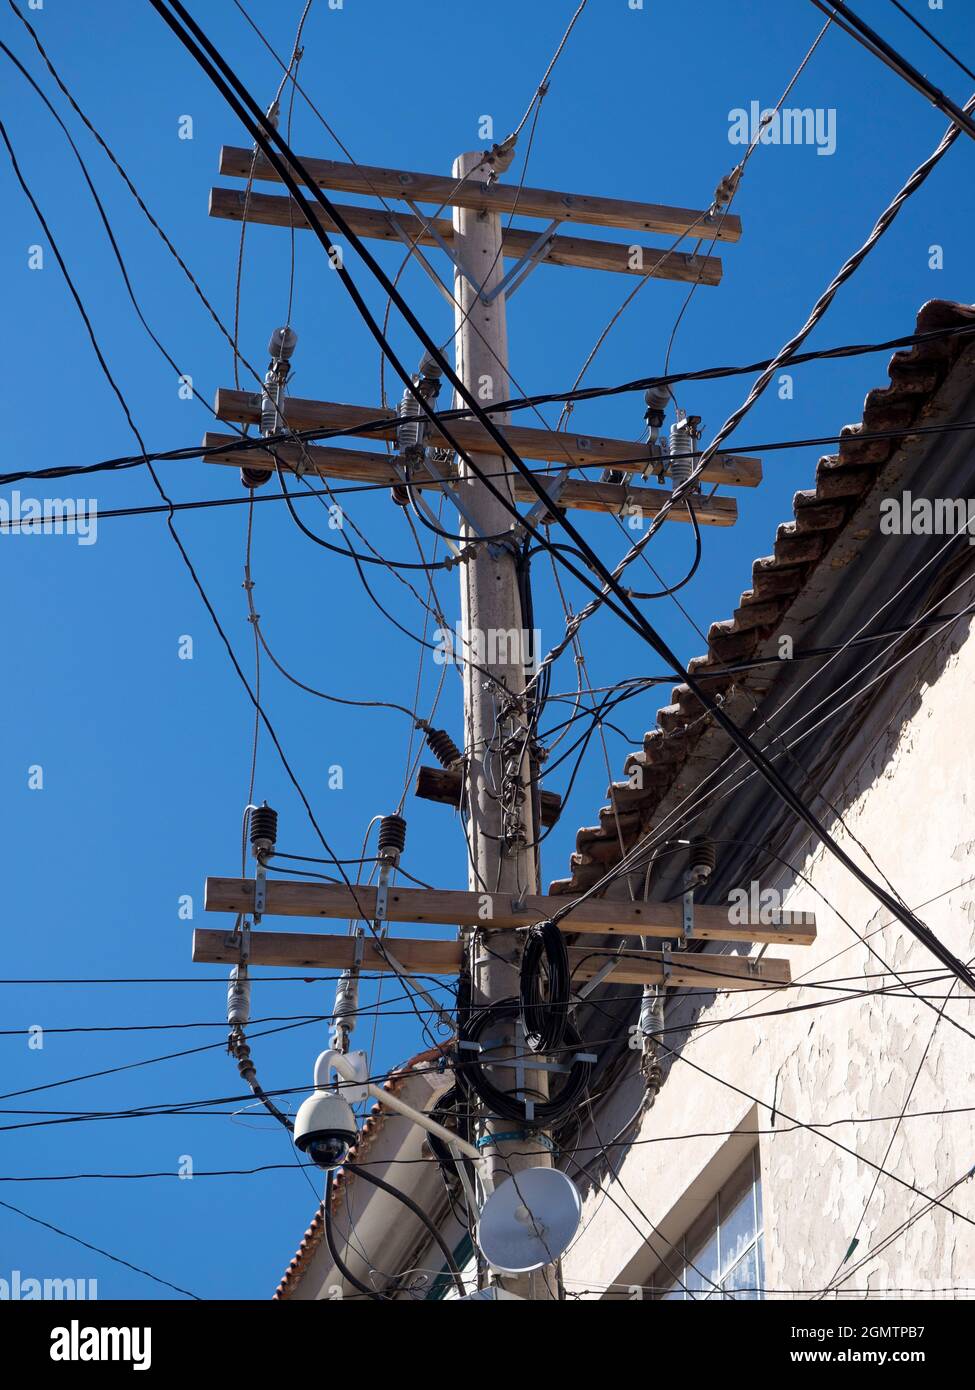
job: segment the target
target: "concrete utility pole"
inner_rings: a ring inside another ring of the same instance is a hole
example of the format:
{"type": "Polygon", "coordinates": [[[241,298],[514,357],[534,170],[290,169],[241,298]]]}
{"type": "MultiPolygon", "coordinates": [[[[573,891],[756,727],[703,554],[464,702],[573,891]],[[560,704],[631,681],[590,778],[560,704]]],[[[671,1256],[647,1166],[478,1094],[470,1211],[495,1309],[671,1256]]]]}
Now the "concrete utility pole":
{"type": "MultiPolygon", "coordinates": [[[[524,751],[527,713],[521,701],[525,686],[524,622],[513,549],[483,544],[460,568],[462,629],[467,649],[487,672],[464,666],[465,742],[470,845],[469,888],[490,898],[538,893],[529,760],[524,751]]],[[[457,207],[453,211],[455,269],[455,371],[470,392],[485,403],[510,397],[505,292],[485,304],[485,299],[504,277],[501,218],[498,213],[457,207]]],[[[490,933],[490,955],[484,937],[474,932],[473,1001],[476,1008],[519,995],[520,940],[516,932],[490,933]]],[[[495,1186],[529,1166],[551,1165],[550,1150],[535,1139],[520,1139],[493,1144],[487,1151],[487,1167],[495,1186]]],[[[486,486],[472,478],[460,486],[470,517],[484,536],[509,532],[512,516],[486,486]]],[[[531,1277],[504,1276],[503,1286],[538,1300],[556,1296],[555,1268],[550,1266],[531,1277]]],[[[473,461],[512,502],[511,466],[498,454],[473,454],[473,461]]],[[[462,154],[452,166],[455,180],[482,166],[471,179],[484,181],[490,171],[481,151],[462,154]]],[[[512,1021],[491,1031],[491,1039],[504,1038],[506,1055],[524,1048],[512,1021]]],[[[503,1090],[517,1090],[514,1068],[494,1068],[491,1079],[503,1090]]],[[[512,1121],[486,1118],[481,1132],[511,1133],[516,1127],[512,1121]]],[[[546,1093],[544,1072],[526,1073],[525,1081],[534,1093],[546,1093]]],[[[476,540],[474,530],[465,522],[462,534],[476,540]]],[[[494,415],[497,424],[505,426],[507,415],[494,415]]]]}

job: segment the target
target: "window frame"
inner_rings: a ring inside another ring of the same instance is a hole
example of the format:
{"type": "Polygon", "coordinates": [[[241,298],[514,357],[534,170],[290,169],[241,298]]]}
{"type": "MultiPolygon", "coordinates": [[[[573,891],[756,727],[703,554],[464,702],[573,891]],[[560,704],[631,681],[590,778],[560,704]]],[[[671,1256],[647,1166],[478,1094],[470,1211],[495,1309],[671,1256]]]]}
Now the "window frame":
{"type": "Polygon", "coordinates": [[[653,1282],[661,1275],[667,1277],[668,1283],[653,1292],[656,1301],[734,1301],[739,1296],[751,1300],[764,1300],[764,1216],[761,1185],[761,1166],[759,1147],[754,1146],[731,1175],[712,1196],[701,1213],[674,1244],[673,1248],[681,1263],[680,1278],[673,1277],[668,1267],[672,1259],[660,1262],[653,1282]],[[727,1227],[727,1218],[737,1211],[743,1199],[751,1202],[751,1237],[727,1266],[722,1251],[722,1227],[727,1227]],[[688,1289],[696,1273],[692,1264],[713,1238],[715,1242],[715,1288],[688,1289]],[[728,1277],[753,1251],[757,1278],[755,1291],[739,1295],[724,1286],[728,1277]]]}

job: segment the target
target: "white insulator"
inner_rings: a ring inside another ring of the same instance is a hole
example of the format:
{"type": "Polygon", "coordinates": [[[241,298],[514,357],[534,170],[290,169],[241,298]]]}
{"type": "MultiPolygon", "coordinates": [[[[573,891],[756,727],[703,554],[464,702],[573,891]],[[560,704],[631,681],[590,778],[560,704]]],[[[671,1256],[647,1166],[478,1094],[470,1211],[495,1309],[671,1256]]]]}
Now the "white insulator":
{"type": "Polygon", "coordinates": [[[428,423],[426,417],[422,417],[419,402],[407,391],[398,406],[397,444],[401,453],[406,454],[422,447],[426,438],[428,423]]]}
{"type": "Polygon", "coordinates": [[[277,393],[278,387],[273,373],[269,372],[265,379],[265,388],[262,393],[261,406],[261,431],[264,436],[270,436],[278,432],[279,423],[281,418],[278,406],[277,393]]]}
{"type": "Polygon", "coordinates": [[[693,455],[695,448],[695,437],[692,425],[685,419],[676,422],[670,426],[669,447],[670,462],[669,471],[672,481],[672,485],[675,489],[688,478],[693,468],[693,455]]]}
{"type": "Polygon", "coordinates": [[[642,995],[639,1028],[641,1035],[645,1038],[654,1033],[662,1030],[664,1024],[663,1003],[663,992],[655,986],[644,986],[642,995]]]}
{"type": "Polygon", "coordinates": [[[227,1018],[230,1025],[246,1025],[250,1019],[251,985],[246,966],[234,966],[231,970],[228,983],[227,1006],[227,1018]]]}

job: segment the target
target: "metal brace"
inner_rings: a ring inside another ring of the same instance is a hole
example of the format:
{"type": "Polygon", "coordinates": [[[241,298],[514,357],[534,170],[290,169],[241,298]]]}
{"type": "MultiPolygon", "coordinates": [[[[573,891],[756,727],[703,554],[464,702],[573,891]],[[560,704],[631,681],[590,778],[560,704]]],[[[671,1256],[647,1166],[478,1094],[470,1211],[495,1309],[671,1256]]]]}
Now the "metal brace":
{"type": "Polygon", "coordinates": [[[620,962],[615,958],[606,962],[580,990],[576,992],[575,998],[581,1002],[601,984],[617,967],[620,962]]]}
{"type": "Polygon", "coordinates": [[[569,468],[565,468],[550,481],[543,477],[536,479],[547,494],[547,501],[538,500],[518,525],[522,531],[535,527],[543,522],[545,518],[553,513],[569,478],[569,468]]]}
{"type": "MultiPolygon", "coordinates": [[[[455,300],[453,295],[423,254],[419,246],[400,224],[395,213],[391,211],[388,215],[389,224],[433,281],[452,308],[455,307],[455,300]]],[[[435,231],[431,223],[429,229],[439,243],[440,239],[435,231]]],[[[443,248],[447,249],[446,244],[442,242],[443,248]]],[[[416,212],[415,204],[410,203],[416,212]]]]}
{"type": "Polygon", "coordinates": [[[254,907],[254,919],[256,924],[265,910],[266,902],[266,868],[263,863],[258,862],[255,872],[254,907]]]}
{"type": "Polygon", "coordinates": [[[441,1023],[449,1027],[453,1032],[455,1026],[453,1018],[443,1010],[434,998],[398,960],[388,949],[388,938],[383,938],[381,950],[381,955],[398,977],[411,984],[416,993],[424,1000],[441,1023]]]}
{"type": "Polygon", "coordinates": [[[502,292],[511,297],[540,261],[547,250],[560,224],[560,219],[554,219],[549,225],[536,239],[524,254],[489,293],[480,292],[481,301],[489,306],[502,292]]]}
{"type": "MultiPolygon", "coordinates": [[[[419,490],[414,495],[414,499],[419,507],[423,510],[428,519],[440,526],[435,515],[419,490]]],[[[396,460],[391,460],[392,466],[400,480],[405,486],[409,486],[412,481],[407,472],[396,460]]],[[[445,543],[454,556],[459,560],[462,555],[461,548],[449,537],[444,537],[445,543]]],[[[450,489],[444,485],[444,491],[459,508],[459,504],[452,496],[450,489]]]]}
{"type": "MultiPolygon", "coordinates": [[[[435,461],[431,456],[431,451],[427,450],[424,456],[423,465],[426,470],[440,485],[445,495],[463,518],[479,541],[484,542],[484,535],[470,511],[460,497],[456,489],[450,486],[450,479],[440,471],[435,461]]],[[[488,549],[492,556],[497,556],[503,548],[494,543],[489,543],[488,549]]]]}
{"type": "MultiPolygon", "coordinates": [[[[412,199],[404,196],[404,200],[418,219],[424,223],[436,243],[484,304],[489,305],[504,291],[512,295],[540,261],[562,220],[554,218],[547,229],[541,232],[525,253],[490,292],[485,292],[484,285],[471,276],[461,264],[457,253],[438,232],[432,219],[427,218],[412,199]]],[[[415,250],[413,243],[404,230],[396,225],[394,216],[391,220],[397,233],[415,250]]],[[[442,283],[429,266],[428,270],[443,288],[442,283]]],[[[447,292],[452,304],[455,298],[447,292]]],[[[424,258],[420,256],[421,264],[426,264],[424,258]]]]}
{"type": "Polygon", "coordinates": [[[662,942],[660,952],[663,976],[662,981],[662,986],[666,987],[667,982],[672,972],[671,942],[662,942]]]}

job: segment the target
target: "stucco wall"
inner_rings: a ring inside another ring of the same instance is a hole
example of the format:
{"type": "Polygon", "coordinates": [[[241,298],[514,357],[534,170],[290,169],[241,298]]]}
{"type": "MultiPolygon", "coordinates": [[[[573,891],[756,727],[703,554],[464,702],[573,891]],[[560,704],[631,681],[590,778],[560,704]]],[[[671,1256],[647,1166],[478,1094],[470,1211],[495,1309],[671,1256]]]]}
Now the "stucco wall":
{"type": "MultiPolygon", "coordinates": [[[[975,1165],[975,1113],[945,1114],[947,1109],[975,1106],[975,1039],[950,1024],[950,1018],[975,1035],[975,1002],[963,986],[944,979],[942,966],[831,857],[799,837],[783,854],[811,881],[808,885],[784,869],[779,881],[788,908],[815,911],[819,935],[814,947],[788,949],[794,978],[809,987],[759,995],[735,993],[668,1010],[667,1028],[689,1021],[720,1024],[666,1036],[680,1053],[629,1149],[614,1151],[621,1182],[603,1181],[614,1200],[592,1190],[585,1196],[584,1229],[564,1261],[569,1292],[597,1297],[605,1284],[646,1284],[669,1248],[752,1142],[760,1145],[764,1199],[767,1289],[808,1293],[825,1287],[841,1264],[877,1176],[868,1159],[935,1197],[975,1165]],[[885,962],[929,995],[944,996],[925,1003],[909,996],[837,915],[841,912],[885,962]],[[839,979],[849,989],[897,987],[894,996],[846,997],[836,989],[810,986],[839,979]],[[812,1003],[823,1006],[750,1021],[750,1014],[812,1003]],[[938,1112],[894,1126],[918,1074],[907,1110],[938,1112]],[[787,1119],[831,1126],[825,1131],[853,1154],[787,1119]],[[730,1141],[719,1132],[740,1129],[771,1131],[730,1141]],[[774,1097],[778,1112],[773,1130],[769,1107],[774,1097]]],[[[958,622],[950,639],[928,640],[851,740],[847,756],[827,790],[848,828],[825,816],[844,848],[867,866],[860,840],[908,904],[962,960],[975,956],[975,882],[975,810],[975,762],[969,737],[975,706],[975,646],[967,623],[958,622]]],[[[974,1178],[943,1199],[970,1220],[933,1208],[846,1283],[844,1296],[862,1298],[865,1291],[975,1288],[975,1195],[974,1178]]],[[[867,1209],[848,1268],[929,1203],[892,1179],[881,1177],[867,1209]]],[[[631,1075],[596,1112],[599,1141],[609,1141],[638,1107],[642,1086],[631,1075]]],[[[591,1163],[596,1135],[584,1130],[577,1158],[591,1163]]]]}

